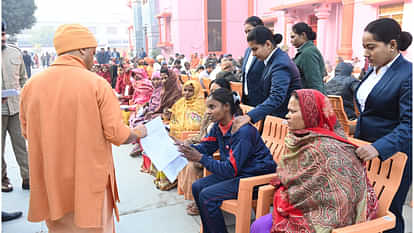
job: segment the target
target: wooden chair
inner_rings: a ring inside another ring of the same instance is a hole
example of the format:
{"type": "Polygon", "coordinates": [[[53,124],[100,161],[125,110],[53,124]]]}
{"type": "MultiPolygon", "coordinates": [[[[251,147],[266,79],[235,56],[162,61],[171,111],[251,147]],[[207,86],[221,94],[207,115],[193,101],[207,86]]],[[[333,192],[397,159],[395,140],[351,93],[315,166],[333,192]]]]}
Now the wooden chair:
{"type": "Polygon", "coordinates": [[[242,83],[240,82],[230,82],[230,85],[232,90],[237,92],[241,98],[242,94],[242,83]]]}
{"type": "MultiPolygon", "coordinates": [[[[257,201],[253,199],[253,191],[255,187],[269,183],[271,179],[276,175],[274,174],[264,175],[240,179],[239,185],[238,198],[236,199],[223,201],[221,208],[224,211],[234,214],[236,218],[235,232],[240,233],[250,233],[251,212],[252,208],[256,208],[257,201]]],[[[287,134],[287,125],[283,124],[283,119],[271,116],[269,116],[265,119],[263,134],[262,136],[267,145],[272,145],[269,148],[275,160],[284,152],[284,136],[287,134]],[[283,143],[280,146],[279,143],[283,143]]],[[[202,233],[202,225],[200,233],[202,233]]]]}
{"type": "Polygon", "coordinates": [[[353,135],[353,132],[351,135],[350,131],[350,127],[352,126],[355,127],[357,122],[356,120],[352,121],[348,120],[348,118],[344,109],[342,97],[341,96],[333,95],[328,95],[328,97],[339,122],[340,122],[345,132],[348,136],[353,135]]]}
{"type": "Polygon", "coordinates": [[[191,76],[191,80],[198,80],[200,79],[196,76],[191,76]]]}
{"type": "MultiPolygon", "coordinates": [[[[395,216],[388,210],[393,198],[399,187],[402,178],[403,172],[407,157],[404,153],[398,152],[386,161],[382,161],[378,158],[375,158],[366,163],[367,173],[369,179],[374,187],[379,202],[379,206],[376,219],[362,223],[335,229],[331,233],[355,233],[360,232],[369,233],[380,232],[391,229],[395,226],[395,216]]],[[[269,213],[270,207],[273,203],[274,187],[270,185],[259,187],[259,192],[257,204],[256,219],[269,213]]],[[[350,141],[360,146],[367,144],[368,142],[352,138],[349,138],[350,141]]]]}

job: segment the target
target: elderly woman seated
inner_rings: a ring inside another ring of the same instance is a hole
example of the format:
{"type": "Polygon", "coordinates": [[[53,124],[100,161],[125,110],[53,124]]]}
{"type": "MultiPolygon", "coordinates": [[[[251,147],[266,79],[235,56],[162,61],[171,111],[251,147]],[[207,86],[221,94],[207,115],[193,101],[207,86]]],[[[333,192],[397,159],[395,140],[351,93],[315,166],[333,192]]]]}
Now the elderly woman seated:
{"type": "Polygon", "coordinates": [[[331,232],[332,229],[362,222],[375,218],[376,211],[378,204],[374,191],[368,180],[364,165],[358,158],[355,152],[356,146],[348,141],[337,121],[328,99],[319,91],[307,89],[302,89],[294,92],[289,102],[287,118],[289,132],[285,140],[288,152],[281,157],[275,179],[270,182],[275,188],[273,213],[263,216],[253,223],[251,233],[290,232],[331,232]]]}

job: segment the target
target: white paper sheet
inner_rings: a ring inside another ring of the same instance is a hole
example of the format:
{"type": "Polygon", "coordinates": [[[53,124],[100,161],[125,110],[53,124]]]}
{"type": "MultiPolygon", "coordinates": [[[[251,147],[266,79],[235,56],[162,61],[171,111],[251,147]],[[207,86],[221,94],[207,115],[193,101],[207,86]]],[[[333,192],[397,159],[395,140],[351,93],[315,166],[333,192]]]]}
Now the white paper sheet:
{"type": "Polygon", "coordinates": [[[165,169],[163,171],[169,181],[173,182],[177,177],[180,171],[188,164],[188,160],[185,158],[181,156],[177,156],[173,161],[169,163],[165,169]]]}
{"type": "Polygon", "coordinates": [[[5,89],[3,90],[2,91],[2,98],[10,97],[15,96],[16,96],[20,95],[20,91],[15,89],[5,89]]]}
{"type": "Polygon", "coordinates": [[[141,139],[141,144],[145,153],[151,160],[154,164],[157,169],[163,171],[169,180],[172,182],[175,180],[178,174],[185,166],[188,163],[186,159],[180,156],[177,146],[174,145],[174,141],[169,135],[160,117],[158,117],[145,124],[147,131],[147,136],[141,139]]]}

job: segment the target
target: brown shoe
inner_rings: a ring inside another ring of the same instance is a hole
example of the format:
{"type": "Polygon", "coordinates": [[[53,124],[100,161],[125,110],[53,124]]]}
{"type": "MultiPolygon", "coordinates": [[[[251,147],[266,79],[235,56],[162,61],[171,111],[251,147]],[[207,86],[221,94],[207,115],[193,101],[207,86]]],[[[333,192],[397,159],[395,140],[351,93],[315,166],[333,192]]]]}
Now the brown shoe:
{"type": "Polygon", "coordinates": [[[24,179],[22,183],[22,189],[26,190],[30,190],[30,184],[29,179],[24,179]]]}

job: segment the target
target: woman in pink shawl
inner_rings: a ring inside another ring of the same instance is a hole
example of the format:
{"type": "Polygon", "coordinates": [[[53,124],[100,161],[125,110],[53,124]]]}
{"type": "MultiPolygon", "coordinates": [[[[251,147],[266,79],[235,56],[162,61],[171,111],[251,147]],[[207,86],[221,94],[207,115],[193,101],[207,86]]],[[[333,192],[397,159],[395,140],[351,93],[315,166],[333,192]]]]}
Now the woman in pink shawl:
{"type": "Polygon", "coordinates": [[[152,83],[151,82],[148,78],[148,76],[145,70],[141,68],[137,68],[132,70],[132,75],[136,81],[132,83],[132,84],[134,88],[134,93],[132,99],[132,104],[136,104],[138,109],[142,106],[149,101],[153,91],[152,83]]]}

